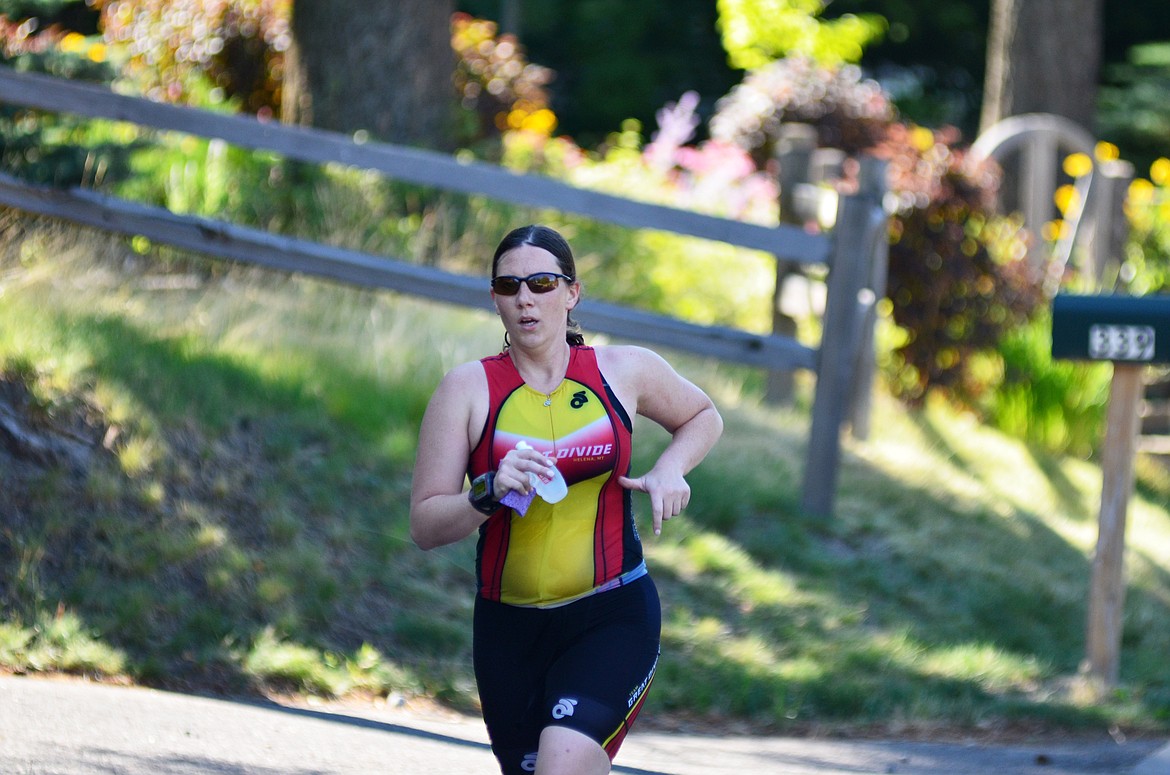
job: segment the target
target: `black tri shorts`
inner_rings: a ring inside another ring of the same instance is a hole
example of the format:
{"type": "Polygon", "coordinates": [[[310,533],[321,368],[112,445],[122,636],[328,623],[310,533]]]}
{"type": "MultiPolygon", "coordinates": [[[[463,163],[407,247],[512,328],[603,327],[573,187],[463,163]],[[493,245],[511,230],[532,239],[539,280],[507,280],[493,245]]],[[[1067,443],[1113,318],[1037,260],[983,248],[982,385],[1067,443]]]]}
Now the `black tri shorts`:
{"type": "Polygon", "coordinates": [[[642,705],[657,664],[660,649],[661,611],[657,589],[648,574],[628,584],[554,608],[525,608],[477,598],[474,616],[474,665],[483,714],[492,746],[504,775],[523,775],[534,771],[540,733],[545,727],[559,725],[579,731],[602,745],[612,761],[642,705]]]}

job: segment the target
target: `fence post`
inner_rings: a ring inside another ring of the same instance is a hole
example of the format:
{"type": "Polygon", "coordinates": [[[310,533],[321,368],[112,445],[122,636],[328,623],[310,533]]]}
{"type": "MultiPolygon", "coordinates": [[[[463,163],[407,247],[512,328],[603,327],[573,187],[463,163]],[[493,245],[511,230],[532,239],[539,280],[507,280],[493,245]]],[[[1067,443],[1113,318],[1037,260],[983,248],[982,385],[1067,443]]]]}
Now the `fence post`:
{"type": "MultiPolygon", "coordinates": [[[[849,422],[854,439],[863,440],[869,438],[876,365],[875,344],[874,340],[877,317],[877,303],[885,296],[888,278],[889,235],[885,217],[881,229],[875,231],[870,249],[870,265],[869,288],[872,292],[872,301],[864,310],[860,339],[858,343],[849,422]]],[[[872,156],[866,156],[861,158],[861,167],[859,175],[859,194],[870,199],[885,211],[883,204],[887,187],[886,178],[887,162],[872,156]]]]}
{"type": "Polygon", "coordinates": [[[840,198],[829,271],[823,333],[818,355],[816,385],[802,490],[802,507],[806,512],[827,516],[832,513],[839,464],[841,430],[847,415],[860,340],[864,326],[866,306],[873,303],[872,291],[868,288],[875,231],[885,228],[885,217],[869,195],[861,193],[840,198]]]}
{"type": "MultiPolygon", "coordinates": [[[[776,145],[775,154],[780,166],[779,173],[779,221],[784,224],[803,225],[804,216],[798,204],[797,193],[800,185],[808,180],[811,168],[812,155],[817,143],[816,128],[806,124],[792,123],[783,125],[776,145]]],[[[781,301],[785,286],[792,277],[800,273],[800,265],[776,254],[776,277],[772,305],[772,334],[788,338],[796,338],[796,322],[781,309],[781,301]]],[[[773,405],[789,405],[794,395],[794,376],[791,370],[772,370],[767,373],[765,401],[773,405]]]]}
{"type": "Polygon", "coordinates": [[[1093,279],[1096,288],[1102,286],[1107,268],[1116,271],[1122,262],[1128,233],[1128,222],[1124,213],[1124,205],[1134,174],[1133,165],[1129,162],[1118,160],[1100,163],[1095,179],[1096,195],[1090,203],[1093,208],[1092,229],[1088,240],[1085,271],[1093,279]]]}
{"type": "Polygon", "coordinates": [[[1139,430],[1144,364],[1115,363],[1108,408],[1106,434],[1102,455],[1103,477],[1098,541],[1093,561],[1086,627],[1086,649],[1083,670],[1107,689],[1116,686],[1119,677],[1123,611],[1126,592],[1124,564],[1125,538],[1128,504],[1134,485],[1133,468],[1139,430]]]}

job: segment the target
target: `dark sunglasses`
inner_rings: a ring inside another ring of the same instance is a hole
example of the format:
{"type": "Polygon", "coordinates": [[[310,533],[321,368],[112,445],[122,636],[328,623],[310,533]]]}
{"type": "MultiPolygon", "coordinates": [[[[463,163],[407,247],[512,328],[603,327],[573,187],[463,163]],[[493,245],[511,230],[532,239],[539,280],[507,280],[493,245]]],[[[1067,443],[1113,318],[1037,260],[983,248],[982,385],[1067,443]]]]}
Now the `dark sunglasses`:
{"type": "Polygon", "coordinates": [[[557,287],[559,279],[563,279],[571,283],[573,278],[563,274],[550,272],[540,272],[523,277],[503,275],[492,278],[491,283],[492,290],[498,295],[509,296],[516,295],[519,291],[522,284],[526,284],[531,292],[538,294],[551,292],[557,287]]]}

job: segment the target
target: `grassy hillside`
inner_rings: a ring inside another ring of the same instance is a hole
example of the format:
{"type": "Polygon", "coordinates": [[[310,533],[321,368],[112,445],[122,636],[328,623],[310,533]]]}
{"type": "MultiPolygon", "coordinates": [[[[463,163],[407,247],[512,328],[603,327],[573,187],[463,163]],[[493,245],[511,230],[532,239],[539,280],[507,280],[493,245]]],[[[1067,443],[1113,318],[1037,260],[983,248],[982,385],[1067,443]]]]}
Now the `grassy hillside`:
{"type": "MultiPolygon", "coordinates": [[[[475,706],[470,663],[473,540],[425,554],[408,540],[407,507],[415,434],[430,391],[446,368],[500,348],[501,331],[491,316],[178,255],[136,254],[121,240],[4,215],[0,284],[0,666],[17,671],[65,670],[192,690],[431,696],[465,709],[475,706]]],[[[1039,727],[1136,732],[1170,729],[1170,469],[1152,457],[1139,460],[1139,489],[1131,510],[1122,687],[1100,698],[1077,676],[1101,471],[1092,462],[1046,457],[939,405],[913,416],[879,395],[871,440],[847,441],[835,518],[811,518],[797,509],[808,425],[807,407],[781,412],[760,406],[758,373],[666,354],[713,394],[728,421],[724,441],[691,478],[695,494],[688,512],[655,539],[644,529],[650,564],[664,598],[664,658],[647,713],[661,721],[716,719],[762,729],[852,728],[996,730],[1039,727]]],[[[639,428],[636,466],[646,464],[665,439],[649,426],[639,428]]]]}

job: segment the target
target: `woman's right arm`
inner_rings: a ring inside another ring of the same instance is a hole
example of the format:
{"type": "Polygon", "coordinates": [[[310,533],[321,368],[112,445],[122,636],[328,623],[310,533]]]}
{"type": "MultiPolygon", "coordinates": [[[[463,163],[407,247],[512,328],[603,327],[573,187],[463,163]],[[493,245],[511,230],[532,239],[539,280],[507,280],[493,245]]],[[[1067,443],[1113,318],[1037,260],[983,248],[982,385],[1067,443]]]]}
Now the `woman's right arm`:
{"type": "MultiPolygon", "coordinates": [[[[411,537],[421,549],[431,549],[458,541],[475,531],[487,517],[474,509],[465,494],[463,488],[473,437],[479,430],[473,430],[474,418],[483,412],[477,410],[477,400],[482,400],[486,412],[487,385],[482,366],[477,361],[453,368],[441,381],[431,398],[421,424],[413,476],[410,513],[411,537]]],[[[479,416],[478,428],[482,429],[483,417],[479,416]]]]}

